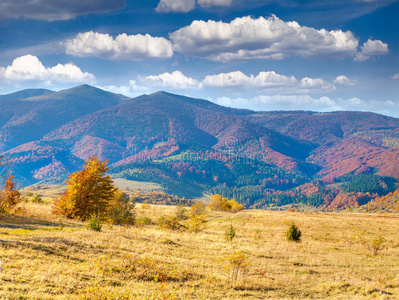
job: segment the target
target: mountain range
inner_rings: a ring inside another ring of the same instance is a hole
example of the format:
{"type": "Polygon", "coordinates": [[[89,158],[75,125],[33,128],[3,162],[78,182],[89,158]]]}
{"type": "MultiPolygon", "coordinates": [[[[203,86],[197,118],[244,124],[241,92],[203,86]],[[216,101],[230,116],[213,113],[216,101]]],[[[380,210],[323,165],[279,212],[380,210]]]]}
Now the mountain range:
{"type": "Polygon", "coordinates": [[[207,191],[222,191],[226,188],[253,187],[247,199],[270,190],[290,189],[305,183],[317,181],[326,184],[338,181],[344,177],[362,174],[374,174],[399,178],[399,119],[372,113],[342,111],[326,113],[303,111],[282,111],[262,112],[224,107],[208,101],[162,92],[132,98],[112,93],[87,85],[57,92],[46,90],[26,90],[0,97],[0,153],[9,162],[18,181],[24,185],[45,181],[62,180],[72,172],[80,168],[85,159],[96,154],[101,160],[109,160],[109,165],[114,175],[136,180],[158,182],[171,192],[185,196],[195,196],[207,191]]]}

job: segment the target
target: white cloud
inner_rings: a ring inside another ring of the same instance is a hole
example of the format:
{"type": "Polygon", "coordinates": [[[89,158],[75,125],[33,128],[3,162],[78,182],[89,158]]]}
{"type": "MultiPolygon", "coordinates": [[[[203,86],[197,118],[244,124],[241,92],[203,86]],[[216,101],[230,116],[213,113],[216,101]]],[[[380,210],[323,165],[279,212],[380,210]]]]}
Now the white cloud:
{"type": "Polygon", "coordinates": [[[180,12],[188,12],[194,9],[195,7],[195,0],[160,0],[160,1],[157,7],[156,6],[156,11],[159,13],[180,12]]]}
{"type": "Polygon", "coordinates": [[[328,92],[332,91],[336,89],[334,85],[320,78],[311,78],[305,77],[299,83],[294,76],[289,76],[277,74],[275,71],[260,72],[257,76],[251,75],[247,76],[239,70],[234,72],[226,73],[222,73],[214,75],[207,75],[203,81],[203,84],[208,86],[222,88],[238,88],[255,89],[259,91],[265,91],[267,90],[277,92],[290,93],[292,94],[328,92]]]}
{"type": "Polygon", "coordinates": [[[130,80],[128,85],[117,86],[113,85],[103,86],[97,86],[98,88],[114,93],[116,93],[131,97],[133,97],[141,95],[148,92],[148,91],[147,87],[140,85],[134,80],[130,80]]]}
{"type": "Polygon", "coordinates": [[[39,59],[35,56],[30,55],[26,55],[14,59],[13,63],[9,66],[0,68],[0,79],[7,81],[15,81],[19,82],[24,81],[44,81],[62,83],[85,82],[94,82],[95,79],[94,75],[86,72],[82,72],[80,68],[71,63],[65,64],[66,65],[59,64],[53,67],[45,67],[39,59]]]}
{"type": "Polygon", "coordinates": [[[369,39],[368,41],[363,44],[360,48],[360,50],[355,56],[354,60],[358,62],[362,62],[367,60],[374,56],[378,56],[385,55],[389,53],[388,44],[381,42],[383,41],[377,40],[373,40],[369,39]]]}
{"type": "Polygon", "coordinates": [[[24,18],[28,19],[52,21],[61,20],[68,20],[80,15],[84,15],[92,13],[100,13],[123,8],[125,4],[125,0],[58,0],[2,0],[0,3],[0,19],[13,19],[24,18]]]}
{"type": "Polygon", "coordinates": [[[144,85],[152,87],[169,88],[181,90],[186,89],[201,89],[204,85],[195,79],[186,76],[180,71],[175,71],[172,73],[165,73],[158,75],[152,75],[145,77],[139,77],[139,82],[144,85]]]}
{"type": "Polygon", "coordinates": [[[288,76],[277,74],[277,73],[273,71],[270,71],[266,72],[260,72],[254,79],[254,86],[260,88],[272,87],[281,86],[288,86],[296,84],[297,82],[296,78],[293,76],[288,76]]]}
{"type": "Polygon", "coordinates": [[[233,0],[198,0],[198,4],[202,7],[213,7],[215,6],[228,7],[232,5],[233,0]]]}
{"type": "Polygon", "coordinates": [[[253,75],[248,76],[240,71],[236,71],[234,72],[226,73],[222,73],[215,75],[207,75],[203,81],[205,85],[216,87],[238,87],[255,88],[259,89],[282,86],[292,85],[298,83],[294,76],[287,76],[278,74],[274,71],[260,72],[256,77],[253,75]]]}
{"type": "Polygon", "coordinates": [[[128,35],[124,33],[119,35],[114,39],[111,35],[98,33],[90,31],[91,32],[80,33],[74,38],[63,43],[67,54],[82,57],[93,56],[113,60],[130,60],[137,61],[153,59],[164,59],[172,57],[173,53],[172,43],[163,37],[153,37],[147,34],[145,35],[128,35]]]}
{"type": "Polygon", "coordinates": [[[314,90],[321,91],[331,91],[336,89],[336,87],[330,83],[329,83],[324,80],[320,78],[312,78],[304,77],[300,82],[300,87],[304,89],[306,91],[314,90]]]}
{"type": "Polygon", "coordinates": [[[393,74],[392,79],[399,79],[399,73],[398,73],[394,75],[393,74]]]}
{"type": "Polygon", "coordinates": [[[262,95],[250,99],[238,98],[233,99],[226,97],[219,98],[214,101],[218,104],[233,107],[251,109],[259,111],[282,110],[305,110],[324,111],[339,110],[340,108],[335,101],[327,97],[314,98],[308,95],[262,95]]]}
{"type": "Polygon", "coordinates": [[[356,80],[349,79],[348,77],[344,75],[339,75],[341,76],[337,76],[337,77],[334,81],[334,83],[339,85],[354,86],[358,84],[358,81],[356,80]]]}
{"type": "Polygon", "coordinates": [[[399,111],[399,105],[390,100],[382,101],[371,100],[369,101],[365,101],[358,98],[343,99],[339,98],[335,100],[325,96],[318,98],[311,97],[310,95],[262,95],[251,98],[236,98],[222,97],[212,101],[220,105],[238,108],[252,109],[258,111],[283,110],[304,110],[325,112],[341,110],[362,111],[371,111],[381,113],[387,115],[396,115],[399,111]]]}
{"type": "Polygon", "coordinates": [[[246,75],[240,71],[236,71],[234,72],[226,73],[222,73],[215,75],[207,75],[203,81],[203,85],[204,84],[208,86],[219,87],[230,87],[251,86],[253,82],[254,78],[253,75],[249,76],[246,75]]]}
{"type": "Polygon", "coordinates": [[[350,31],[333,30],[329,31],[323,29],[319,30],[309,27],[301,26],[296,22],[285,22],[274,16],[267,18],[260,17],[256,20],[249,16],[235,19],[229,23],[210,21],[194,21],[188,26],[182,28],[169,35],[174,44],[175,51],[187,55],[223,62],[239,60],[264,59],[281,59],[292,56],[300,56],[310,59],[341,59],[352,57],[357,51],[358,41],[350,31]]]}

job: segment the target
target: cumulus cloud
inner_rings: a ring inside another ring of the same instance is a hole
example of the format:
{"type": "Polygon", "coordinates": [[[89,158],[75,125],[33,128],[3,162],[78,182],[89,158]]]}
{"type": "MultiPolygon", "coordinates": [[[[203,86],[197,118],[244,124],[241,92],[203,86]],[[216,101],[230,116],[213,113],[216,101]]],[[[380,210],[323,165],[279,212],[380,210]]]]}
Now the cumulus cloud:
{"type": "Polygon", "coordinates": [[[139,77],[139,82],[144,85],[152,87],[169,88],[181,90],[188,89],[201,89],[204,85],[195,79],[186,76],[180,71],[174,71],[172,74],[167,72],[159,75],[152,75],[145,77],[139,77]]]}
{"type": "Polygon", "coordinates": [[[299,81],[293,76],[288,76],[279,74],[274,71],[261,72],[255,76],[251,74],[248,76],[240,71],[234,71],[236,72],[222,73],[214,75],[207,75],[203,81],[203,84],[207,86],[222,88],[238,88],[255,89],[261,91],[269,90],[270,91],[278,91],[286,93],[308,93],[329,92],[337,89],[334,85],[320,78],[310,78],[306,77],[299,81]]]}
{"type": "Polygon", "coordinates": [[[59,64],[53,67],[45,67],[39,59],[35,56],[30,55],[26,55],[14,59],[13,63],[9,66],[0,68],[0,79],[7,81],[19,82],[26,81],[40,81],[62,83],[87,82],[91,83],[95,81],[94,75],[86,72],[82,72],[80,68],[71,63],[65,64],[59,64]]]}
{"type": "Polygon", "coordinates": [[[287,86],[296,84],[297,82],[296,78],[293,76],[280,75],[273,71],[270,71],[266,72],[260,72],[254,79],[254,86],[260,88],[270,87],[281,86],[287,86]]]}
{"type": "Polygon", "coordinates": [[[399,79],[399,73],[398,73],[394,75],[393,74],[392,79],[399,79]]]}
{"type": "Polygon", "coordinates": [[[52,21],[61,20],[68,20],[80,15],[84,15],[92,13],[99,13],[106,12],[123,8],[125,4],[125,0],[33,0],[2,0],[0,3],[0,19],[13,19],[24,18],[28,19],[52,21]]]}
{"type": "Polygon", "coordinates": [[[301,56],[308,59],[342,59],[355,56],[358,46],[358,41],[350,31],[332,30],[316,29],[300,25],[296,22],[284,22],[274,15],[268,18],[259,17],[257,20],[249,16],[235,19],[229,23],[210,21],[194,21],[188,26],[182,28],[170,34],[170,38],[174,43],[175,51],[186,55],[224,62],[257,59],[282,59],[292,56],[301,56]]]}
{"type": "Polygon", "coordinates": [[[147,93],[154,92],[159,89],[188,90],[186,89],[197,90],[203,87],[202,83],[192,78],[186,76],[180,71],[175,71],[172,73],[165,73],[157,75],[152,75],[144,77],[142,76],[138,76],[138,80],[130,80],[129,83],[130,84],[118,86],[113,85],[103,86],[99,86],[97,87],[111,92],[116,93],[122,94],[127,96],[134,97],[147,93]]]}
{"type": "Polygon", "coordinates": [[[195,0],[161,0],[155,10],[159,13],[180,12],[188,12],[194,9],[195,7],[195,0]]]}
{"type": "Polygon", "coordinates": [[[203,81],[204,84],[208,86],[219,87],[231,87],[248,86],[252,85],[253,79],[254,79],[253,75],[249,76],[246,75],[240,71],[234,71],[236,72],[222,73],[214,75],[207,75],[203,81]]]}
{"type": "Polygon", "coordinates": [[[67,54],[82,57],[93,56],[113,60],[130,60],[137,61],[155,59],[164,59],[172,57],[173,53],[172,43],[163,37],[153,37],[147,34],[145,35],[128,35],[124,33],[119,35],[114,39],[111,35],[98,33],[90,31],[90,32],[81,33],[77,34],[75,38],[67,40],[63,45],[67,54]]]}
{"type": "Polygon", "coordinates": [[[320,78],[312,78],[304,77],[300,82],[300,87],[304,89],[304,91],[316,90],[319,91],[331,91],[336,89],[336,87],[330,83],[320,78]]]}
{"type": "Polygon", "coordinates": [[[148,92],[148,91],[147,87],[140,85],[134,80],[130,80],[128,85],[115,86],[115,85],[100,86],[96,86],[99,88],[113,93],[121,94],[126,96],[133,97],[141,95],[148,92]]]}
{"type": "Polygon", "coordinates": [[[358,81],[356,80],[349,79],[348,77],[344,75],[339,75],[341,76],[337,76],[337,77],[334,81],[334,83],[339,85],[354,86],[358,84],[358,81]]]}
{"type": "Polygon", "coordinates": [[[217,6],[224,7],[228,7],[232,5],[233,0],[198,0],[198,4],[202,7],[213,7],[217,6]]]}
{"type": "Polygon", "coordinates": [[[288,76],[277,74],[275,71],[261,72],[256,76],[252,75],[248,76],[240,71],[233,72],[227,73],[222,73],[215,75],[207,75],[203,81],[205,85],[216,87],[240,87],[255,88],[259,89],[280,86],[294,85],[297,81],[294,76],[288,76]]]}
{"type": "Polygon", "coordinates": [[[385,55],[389,53],[388,44],[381,42],[383,41],[377,40],[372,40],[370,39],[362,45],[359,52],[355,56],[354,60],[358,62],[362,62],[367,60],[374,56],[378,56],[385,55]]]}

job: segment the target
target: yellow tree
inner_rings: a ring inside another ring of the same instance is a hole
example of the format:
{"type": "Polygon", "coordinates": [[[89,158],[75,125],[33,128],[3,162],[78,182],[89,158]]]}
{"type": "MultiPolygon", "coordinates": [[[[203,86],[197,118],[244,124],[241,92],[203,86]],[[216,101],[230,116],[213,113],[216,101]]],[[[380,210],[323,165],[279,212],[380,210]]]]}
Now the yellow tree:
{"type": "Polygon", "coordinates": [[[0,192],[0,211],[7,211],[13,207],[21,201],[21,196],[19,191],[15,188],[15,184],[13,180],[13,176],[8,176],[6,180],[4,185],[4,189],[0,192]]]}
{"type": "Polygon", "coordinates": [[[82,170],[76,172],[70,175],[66,182],[67,184],[67,190],[62,194],[60,198],[55,201],[53,209],[53,213],[63,215],[70,218],[85,220],[89,218],[93,214],[99,214],[102,216],[106,216],[110,208],[110,202],[114,197],[116,190],[113,184],[112,178],[106,174],[109,168],[107,167],[108,161],[102,162],[95,156],[91,156],[85,163],[82,170]]]}

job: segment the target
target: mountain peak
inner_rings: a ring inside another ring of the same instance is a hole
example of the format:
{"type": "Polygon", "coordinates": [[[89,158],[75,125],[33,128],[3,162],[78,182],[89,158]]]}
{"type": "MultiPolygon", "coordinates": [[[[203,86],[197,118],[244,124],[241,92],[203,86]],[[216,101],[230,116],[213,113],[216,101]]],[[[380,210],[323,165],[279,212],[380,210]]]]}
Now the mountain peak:
{"type": "Polygon", "coordinates": [[[55,92],[50,90],[44,89],[26,89],[24,90],[23,90],[8,94],[4,95],[0,95],[0,99],[5,100],[9,99],[11,100],[15,100],[28,98],[46,95],[49,94],[55,93],[55,92]]]}
{"type": "Polygon", "coordinates": [[[82,84],[82,85],[77,86],[67,89],[60,91],[61,92],[76,92],[78,93],[90,91],[95,92],[106,92],[103,90],[87,84],[82,84]]]}
{"type": "Polygon", "coordinates": [[[82,96],[87,97],[96,97],[100,96],[111,97],[116,97],[120,99],[126,99],[130,98],[126,96],[125,95],[112,93],[96,87],[87,84],[83,84],[78,86],[60,91],[60,92],[57,93],[62,95],[66,94],[69,94],[82,96]]]}

